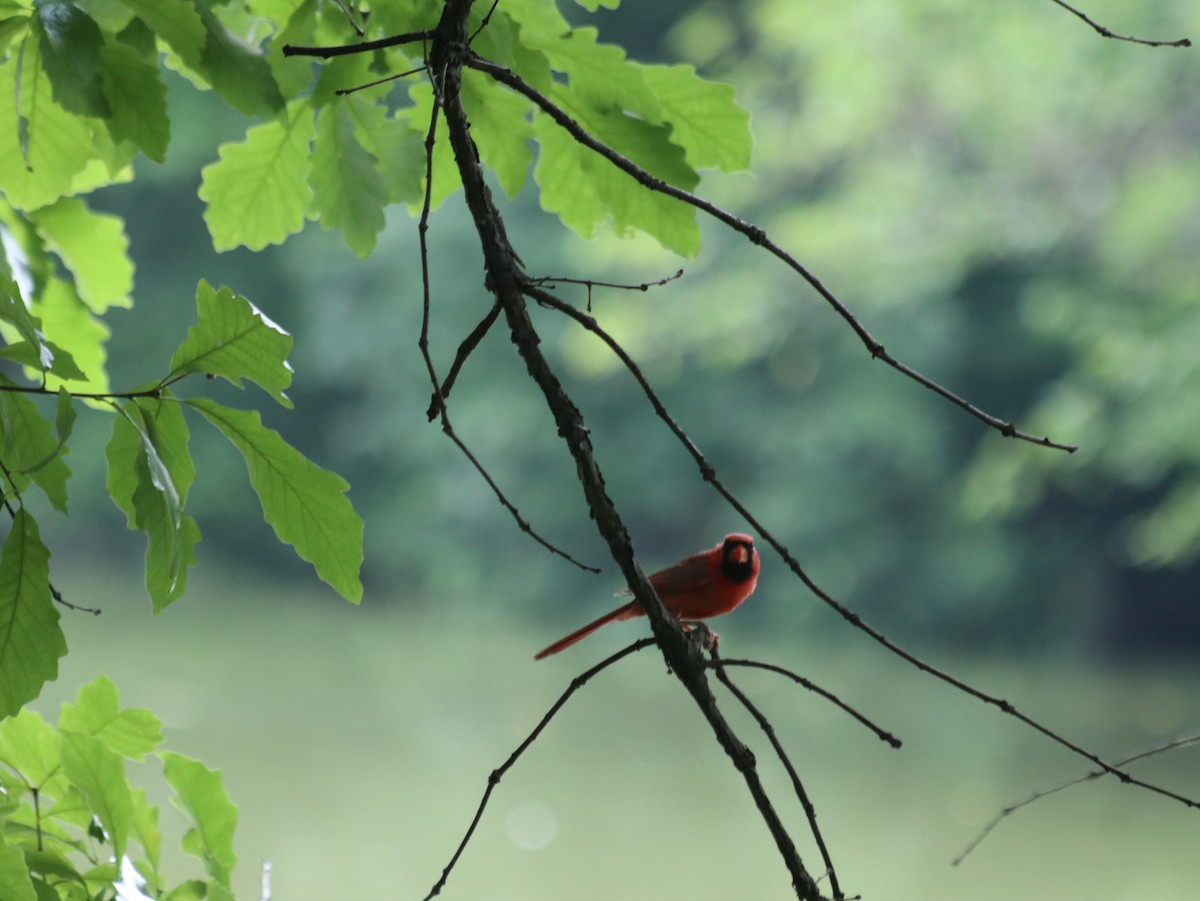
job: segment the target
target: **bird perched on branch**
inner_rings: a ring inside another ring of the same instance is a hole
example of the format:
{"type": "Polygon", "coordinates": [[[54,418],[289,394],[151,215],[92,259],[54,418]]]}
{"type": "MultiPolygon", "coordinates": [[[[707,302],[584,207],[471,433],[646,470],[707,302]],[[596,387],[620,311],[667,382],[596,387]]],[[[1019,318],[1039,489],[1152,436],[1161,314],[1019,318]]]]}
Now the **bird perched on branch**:
{"type": "MultiPolygon", "coordinates": [[[[694,622],[729,613],[745,601],[754,591],[760,569],[760,560],[751,536],[732,532],[719,544],[709,550],[691,556],[649,576],[649,581],[666,609],[684,623],[694,622]]],[[[645,612],[636,600],[616,609],[550,645],[534,656],[538,660],[557,653],[573,645],[608,623],[644,616],[645,612]]],[[[629,595],[630,591],[626,589],[619,594],[629,595]]]]}

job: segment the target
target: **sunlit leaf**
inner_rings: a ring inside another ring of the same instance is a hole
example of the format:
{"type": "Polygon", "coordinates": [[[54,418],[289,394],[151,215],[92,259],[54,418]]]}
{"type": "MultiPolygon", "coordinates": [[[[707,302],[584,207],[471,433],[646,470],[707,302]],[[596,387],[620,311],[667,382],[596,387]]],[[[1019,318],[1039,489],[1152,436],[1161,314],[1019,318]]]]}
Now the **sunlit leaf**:
{"type": "Polygon", "coordinates": [[[274,121],[249,129],[243,142],[221,145],[218,161],[203,168],[200,196],[208,205],[204,215],[217,250],[228,250],[241,245],[256,251],[272,243],[279,243],[302,228],[311,202],[312,192],[306,179],[309,156],[309,146],[314,134],[312,110],[302,104],[293,105],[288,123],[274,121]]]}
{"type": "Polygon", "coordinates": [[[236,855],[233,849],[233,837],[237,821],[237,809],[230,801],[224,787],[219,771],[210,770],[200,762],[172,752],[160,752],[166,778],[176,792],[172,802],[191,817],[194,825],[186,833],[183,842],[184,850],[202,860],[210,876],[222,886],[229,887],[231,874],[236,864],[236,855]]]}
{"type": "Polygon", "coordinates": [[[646,84],[655,94],[662,108],[664,120],[671,125],[670,141],[684,149],[689,165],[694,168],[718,168],[725,172],[745,170],[749,166],[752,141],[749,125],[749,113],[735,103],[733,87],[699,78],[692,66],[679,65],[675,66],[637,66],[646,84]]]}
{"type": "Polygon", "coordinates": [[[132,825],[133,815],[132,789],[125,776],[123,758],[98,737],[61,729],[63,771],[69,781],[82,792],[99,821],[112,848],[113,857],[119,861],[123,855],[132,825]]]}
{"type": "Polygon", "coordinates": [[[93,158],[93,139],[87,120],[69,113],[53,100],[50,82],[38,62],[38,44],[27,44],[18,86],[18,67],[22,65],[22,54],[11,53],[0,65],[0,122],[5,123],[0,129],[0,181],[7,201],[19,210],[31,210],[44,206],[73,191],[75,178],[93,158]]]}
{"type": "Polygon", "coordinates": [[[55,253],[74,276],[78,295],[94,313],[102,313],[110,306],[131,307],[134,267],[129,255],[129,241],[125,233],[123,220],[116,215],[94,212],[79,198],[64,198],[51,205],[35,211],[31,217],[49,249],[55,253]]]}
{"type": "Polygon", "coordinates": [[[21,848],[4,844],[0,837],[0,896],[9,901],[39,901],[21,848]]]}
{"type": "Polygon", "coordinates": [[[140,760],[162,743],[162,723],[151,711],[144,709],[120,709],[118,693],[112,682],[106,676],[100,676],[80,689],[75,702],[62,704],[58,725],[60,729],[98,737],[113,751],[125,757],[140,760]]]}
{"type": "Polygon", "coordinates": [[[501,86],[480,73],[468,70],[463,74],[463,101],[471,123],[472,133],[484,163],[495,172],[501,186],[508,196],[515,196],[523,186],[533,159],[532,142],[534,135],[530,114],[532,107],[530,101],[501,86]]]}
{"type": "Polygon", "coordinates": [[[15,772],[31,787],[42,787],[59,768],[61,757],[61,744],[58,732],[35,711],[25,708],[0,723],[0,761],[15,772]]]}
{"type": "Polygon", "coordinates": [[[191,371],[220,376],[241,388],[243,377],[255,382],[283,406],[291,408],[292,403],[283,392],[291,383],[292,370],[286,360],[292,346],[292,338],[245,298],[224,287],[218,290],[201,280],[197,290],[198,323],[189,328],[186,339],[175,352],[170,363],[171,377],[191,371]]]}
{"type": "Polygon", "coordinates": [[[64,371],[61,376],[47,378],[47,386],[55,390],[62,381],[68,381],[72,390],[105,393],[108,389],[105,342],[109,336],[109,329],[78,297],[71,284],[57,278],[48,281],[35,310],[41,320],[44,332],[52,341],[52,345],[69,353],[76,375],[64,371]]]}

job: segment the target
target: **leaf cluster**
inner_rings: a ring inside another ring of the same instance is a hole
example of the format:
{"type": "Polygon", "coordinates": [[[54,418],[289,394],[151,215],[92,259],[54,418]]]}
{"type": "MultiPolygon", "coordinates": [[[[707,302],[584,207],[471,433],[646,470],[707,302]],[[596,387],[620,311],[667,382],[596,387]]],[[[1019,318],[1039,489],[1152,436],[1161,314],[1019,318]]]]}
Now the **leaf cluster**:
{"type": "Polygon", "coordinates": [[[169,901],[233,899],[231,876],[237,860],[232,843],[238,813],[227,796],[219,773],[188,757],[162,749],[162,722],[148,710],[121,708],[116,687],[101,676],[80,689],[75,703],[63,703],[56,727],[28,708],[0,723],[0,896],[9,901],[74,901],[118,896],[123,887],[169,901]],[[159,808],[149,802],[144,789],[134,787],[126,773],[126,763],[143,761],[151,754],[160,761],[175,804],[190,820],[181,848],[202,863],[204,875],[171,886],[163,872],[159,808]]]}
{"type": "MultiPolygon", "coordinates": [[[[292,339],[244,298],[201,282],[197,294],[198,320],[173,353],[164,375],[145,387],[122,394],[89,392],[78,396],[115,414],[112,435],[106,450],[108,491],[133,528],[147,536],[146,585],[157,611],[183,595],[201,530],[186,510],[187,495],[197,473],[188,448],[190,433],[184,411],[191,409],[218,429],[241,453],[266,517],[280,538],[315,566],[318,574],[350,601],[360,599],[361,523],[344,494],[350,486],[338,476],[313,464],[262,423],[258,412],[232,408],[203,397],[181,398],[173,387],[191,373],[219,377],[239,386],[247,379],[259,385],[279,403],[291,406],[284,392],[292,376],[286,358],[292,339]]],[[[39,384],[21,384],[4,376],[0,392],[0,422],[3,426],[3,473],[13,526],[0,552],[0,619],[7,635],[0,647],[0,670],[5,688],[0,693],[0,715],[11,715],[40,692],[42,684],[56,676],[58,659],[66,651],[49,579],[49,552],[41,542],[33,513],[26,507],[24,491],[34,485],[54,507],[66,512],[69,470],[63,458],[75,419],[75,400],[65,383],[58,387],[53,419],[45,417],[31,396],[44,395],[59,348],[41,337],[41,322],[28,312],[11,279],[6,286],[4,327],[29,335],[12,346],[28,345],[26,368],[39,384]]]]}

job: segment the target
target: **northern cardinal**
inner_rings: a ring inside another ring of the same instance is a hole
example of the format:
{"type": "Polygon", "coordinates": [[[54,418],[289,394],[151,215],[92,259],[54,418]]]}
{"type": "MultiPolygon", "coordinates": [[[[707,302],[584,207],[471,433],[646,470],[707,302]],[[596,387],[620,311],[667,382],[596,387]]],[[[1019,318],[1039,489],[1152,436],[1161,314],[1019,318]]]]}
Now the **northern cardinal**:
{"type": "MultiPolygon", "coordinates": [[[[683,622],[697,621],[729,613],[746,600],[754,591],[760,568],[760,558],[749,535],[733,533],[726,536],[722,542],[711,549],[689,557],[648,577],[665,608],[683,622]]],[[[643,608],[635,601],[616,609],[552,644],[535,655],[535,661],[555,654],[578,642],[606,624],[645,615],[643,608]]],[[[628,588],[620,594],[630,594],[628,588]]]]}

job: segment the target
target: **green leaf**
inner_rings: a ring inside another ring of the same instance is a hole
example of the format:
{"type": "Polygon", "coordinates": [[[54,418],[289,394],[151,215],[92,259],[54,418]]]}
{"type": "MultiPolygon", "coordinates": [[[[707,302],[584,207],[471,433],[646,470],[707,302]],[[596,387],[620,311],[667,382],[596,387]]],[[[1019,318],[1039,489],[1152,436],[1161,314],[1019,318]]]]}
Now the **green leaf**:
{"type": "Polygon", "coordinates": [[[600,111],[621,110],[632,112],[649,123],[660,124],[662,111],[658,99],[643,77],[643,68],[629,62],[620,46],[598,43],[596,28],[585,27],[568,30],[552,36],[522,33],[522,43],[544,53],[552,68],[567,74],[570,91],[579,101],[600,111]]]}
{"type": "Polygon", "coordinates": [[[194,467],[186,448],[188,434],[185,422],[176,402],[140,399],[121,408],[122,414],[115,418],[112,436],[105,451],[108,464],[107,488],[114,502],[127,516],[129,528],[145,532],[147,536],[146,569],[146,586],[157,613],[185,593],[188,568],[196,563],[194,546],[200,539],[199,529],[192,517],[181,511],[187,490],[194,477],[194,467]]]}
{"type": "Polygon", "coordinates": [[[23,853],[19,848],[5,844],[0,834],[0,896],[9,901],[38,901],[23,853]]]}
{"type": "Polygon", "coordinates": [[[70,353],[47,339],[41,331],[41,321],[29,312],[14,281],[0,274],[0,323],[7,323],[15,329],[21,340],[11,341],[0,350],[0,354],[7,359],[11,359],[32,370],[35,380],[40,380],[44,373],[50,373],[63,379],[86,380],[84,373],[79,369],[70,353]]]}
{"type": "Polygon", "coordinates": [[[34,711],[25,708],[0,723],[0,761],[17,773],[29,788],[40,788],[59,770],[61,763],[61,743],[58,731],[34,711]]]}
{"type": "Polygon", "coordinates": [[[205,5],[196,7],[208,35],[201,57],[201,69],[209,78],[213,88],[230,106],[248,116],[270,117],[284,110],[284,101],[268,64],[259,50],[228,31],[216,14],[205,5]]]}
{"type": "Polygon", "coordinates": [[[315,209],[322,226],[328,229],[340,229],[348,246],[362,259],[369,255],[385,225],[384,209],[387,199],[387,186],[374,158],[358,143],[354,122],[345,106],[335,100],[321,109],[316,120],[317,130],[310,175],[315,209]]]}
{"type": "Polygon", "coordinates": [[[207,32],[194,3],[189,0],[120,0],[129,9],[179,56],[184,63],[193,68],[199,68],[207,36],[207,32]]]}
{"type": "Polygon", "coordinates": [[[340,100],[355,122],[359,142],[376,160],[387,186],[387,200],[394,203],[418,202],[422,197],[425,168],[423,141],[404,121],[388,116],[387,111],[381,104],[373,103],[358,95],[351,95],[340,100]]]}
{"type": "Polygon", "coordinates": [[[151,884],[150,889],[156,897],[160,892],[155,879],[150,879],[151,874],[156,876],[160,865],[161,835],[158,825],[159,808],[148,803],[144,790],[135,790],[132,795],[133,805],[133,816],[132,820],[133,830],[144,850],[146,858],[153,874],[146,873],[144,868],[138,867],[151,884]]]}
{"type": "MultiPolygon", "coordinates": [[[[461,188],[461,179],[449,142],[446,137],[444,117],[439,116],[438,129],[433,147],[432,174],[432,188],[430,192],[430,207],[435,210],[448,198],[461,188]]],[[[400,108],[395,115],[398,120],[407,121],[410,128],[423,140],[429,129],[433,108],[433,91],[427,83],[416,83],[409,90],[412,106],[400,108]]],[[[424,187],[424,151],[422,146],[422,200],[424,187]]]]}
{"type": "Polygon", "coordinates": [[[96,23],[104,33],[116,33],[128,26],[133,18],[133,14],[118,0],[75,0],[78,4],[96,23]]]}
{"type": "Polygon", "coordinates": [[[299,556],[314,565],[319,576],[348,600],[356,603],[361,599],[362,589],[359,573],[363,557],[362,542],[363,525],[345,495],[350,486],[339,475],[318,467],[285,442],[278,433],[262,425],[258,412],[230,409],[205,398],[186,401],[223,432],[244,457],[252,484],[262,505],[265,517],[281,541],[294,546],[299,556]]]}
{"type": "Polygon", "coordinates": [[[124,854],[133,820],[132,789],[125,776],[123,758],[95,736],[60,729],[62,740],[62,758],[64,774],[71,783],[82,792],[112,846],[112,856],[119,861],[124,854]]]}
{"type": "Polygon", "coordinates": [[[79,198],[63,198],[58,201],[31,214],[31,218],[47,247],[55,253],[74,276],[77,294],[94,313],[103,313],[111,306],[132,307],[134,265],[128,254],[129,244],[122,219],[114,215],[94,212],[79,198]]]}
{"type": "Polygon", "coordinates": [[[204,901],[208,898],[207,885],[203,880],[189,880],[180,884],[165,895],[163,901],[204,901]]]}
{"type": "Polygon", "coordinates": [[[75,178],[93,158],[93,139],[88,121],[70,113],[53,100],[50,81],[39,63],[39,44],[29,43],[24,54],[12,53],[0,66],[0,122],[5,123],[0,129],[0,185],[9,204],[20,210],[31,210],[44,206],[73,191],[75,178]]]}
{"type": "Polygon", "coordinates": [[[49,371],[55,378],[47,378],[47,388],[56,389],[61,382],[78,382],[72,389],[104,393],[108,390],[105,343],[110,334],[108,329],[79,298],[70,284],[58,278],[50,278],[35,309],[39,315],[45,334],[53,339],[49,344],[51,351],[64,353],[70,357],[61,361],[56,357],[49,371]]]}
{"type": "Polygon", "coordinates": [[[494,82],[490,78],[472,70],[463,72],[463,100],[471,125],[471,133],[478,146],[481,158],[496,174],[502,188],[509,197],[515,196],[523,186],[533,159],[533,151],[530,146],[534,133],[530,115],[532,108],[531,102],[494,82]]]}
{"type": "Polygon", "coordinates": [[[57,677],[59,660],[68,650],[59,623],[59,615],[53,604],[49,584],[49,552],[41,542],[35,521],[23,508],[19,508],[14,516],[11,528],[0,550],[0,717],[12,716],[26,703],[37,697],[45,683],[57,677]]]}
{"type": "Polygon", "coordinates": [[[49,849],[38,850],[26,847],[23,851],[30,874],[42,878],[34,882],[34,886],[38,893],[39,899],[45,898],[49,901],[58,901],[61,897],[57,891],[51,890],[47,882],[59,883],[66,882],[74,883],[80,891],[87,892],[87,881],[70,862],[65,855],[49,849]]]}
{"type": "Polygon", "coordinates": [[[112,115],[107,120],[108,129],[115,141],[130,141],[156,162],[164,162],[170,137],[170,125],[166,101],[167,91],[157,66],[143,59],[137,49],[124,43],[112,42],[101,48],[101,75],[104,94],[112,110],[112,115]]]}
{"type": "Polygon", "coordinates": [[[534,127],[540,154],[533,174],[540,190],[540,202],[543,209],[558,215],[562,223],[586,239],[594,237],[598,229],[609,217],[609,209],[598,193],[595,183],[585,163],[593,153],[580,145],[548,116],[539,113],[535,116],[534,127]]]}
{"type": "MultiPolygon", "coordinates": [[[[0,272],[0,321],[6,322],[15,327],[19,335],[33,347],[39,348],[39,358],[45,361],[45,355],[40,351],[44,347],[42,335],[39,329],[40,324],[30,313],[23,300],[19,287],[15,281],[0,272]]],[[[46,368],[50,363],[46,361],[41,368],[46,368]]]]}
{"type": "Polygon", "coordinates": [[[100,51],[104,38],[99,27],[77,4],[66,0],[38,0],[34,3],[36,28],[42,52],[42,65],[51,82],[54,99],[67,111],[83,116],[104,117],[109,114],[109,108],[101,89],[99,75],[100,51]]]}
{"type": "Polygon", "coordinates": [[[671,126],[671,141],[685,150],[689,165],[694,169],[715,168],[728,172],[745,170],[749,167],[752,141],[749,125],[749,113],[735,103],[733,87],[699,78],[691,65],[645,66],[631,64],[641,71],[645,83],[655,94],[663,110],[664,118],[671,126]]]}
{"type": "Polygon", "coordinates": [[[101,739],[111,750],[124,757],[141,760],[162,743],[162,723],[151,711],[144,709],[120,709],[118,693],[112,682],[106,676],[100,676],[87,685],[80,688],[75,704],[63,703],[59,718],[59,729],[94,736],[101,739]]]}
{"type": "Polygon", "coordinates": [[[60,447],[69,440],[77,416],[74,405],[72,395],[63,387],[59,387],[55,420],[55,430],[60,447]]]}
{"type": "Polygon", "coordinates": [[[198,323],[188,329],[188,336],[172,356],[169,379],[192,371],[223,377],[240,389],[243,377],[255,382],[284,407],[291,408],[293,404],[283,391],[290,386],[292,370],[286,359],[293,343],[291,336],[268,318],[247,299],[223,286],[217,291],[202,279],[197,288],[198,323]]]}
{"type": "Polygon", "coordinates": [[[200,762],[172,752],[160,752],[159,756],[164,765],[164,774],[176,793],[173,803],[190,816],[195,824],[184,836],[183,849],[203,861],[210,876],[222,886],[228,888],[231,874],[236,864],[236,856],[233,849],[233,836],[237,821],[237,809],[229,800],[218,771],[210,770],[200,762]]]}
{"type": "Polygon", "coordinates": [[[41,414],[35,403],[23,394],[16,392],[0,392],[0,405],[3,409],[2,421],[6,430],[5,436],[6,464],[10,476],[18,477],[16,486],[20,491],[30,478],[41,488],[56,509],[65,512],[67,507],[67,481],[71,473],[60,455],[66,451],[52,433],[50,422],[41,414]]]}
{"type": "Polygon", "coordinates": [[[4,4],[0,4],[0,56],[6,55],[13,37],[18,34],[25,35],[28,31],[30,16],[22,12],[10,15],[9,8],[2,8],[4,4]]]}
{"type": "Polygon", "coordinates": [[[249,129],[243,142],[221,145],[219,160],[203,168],[199,195],[208,205],[204,215],[217,250],[229,250],[239,245],[258,251],[270,243],[280,243],[289,235],[301,230],[313,195],[306,178],[310,145],[314,132],[312,111],[300,102],[293,106],[288,123],[274,121],[249,129]]]}
{"type": "MultiPolygon", "coordinates": [[[[611,227],[618,236],[626,236],[636,229],[650,235],[667,248],[687,257],[696,255],[701,241],[694,208],[668,195],[640,188],[633,178],[596,153],[560,133],[556,123],[539,113],[534,127],[541,140],[539,160],[535,172],[544,208],[558,214],[565,224],[589,238],[604,219],[603,211],[611,217],[611,227]]],[[[604,114],[592,108],[571,108],[572,96],[564,92],[556,98],[589,132],[655,177],[690,191],[698,182],[698,176],[686,163],[683,150],[670,142],[669,127],[657,126],[614,109],[604,114]]]]}

